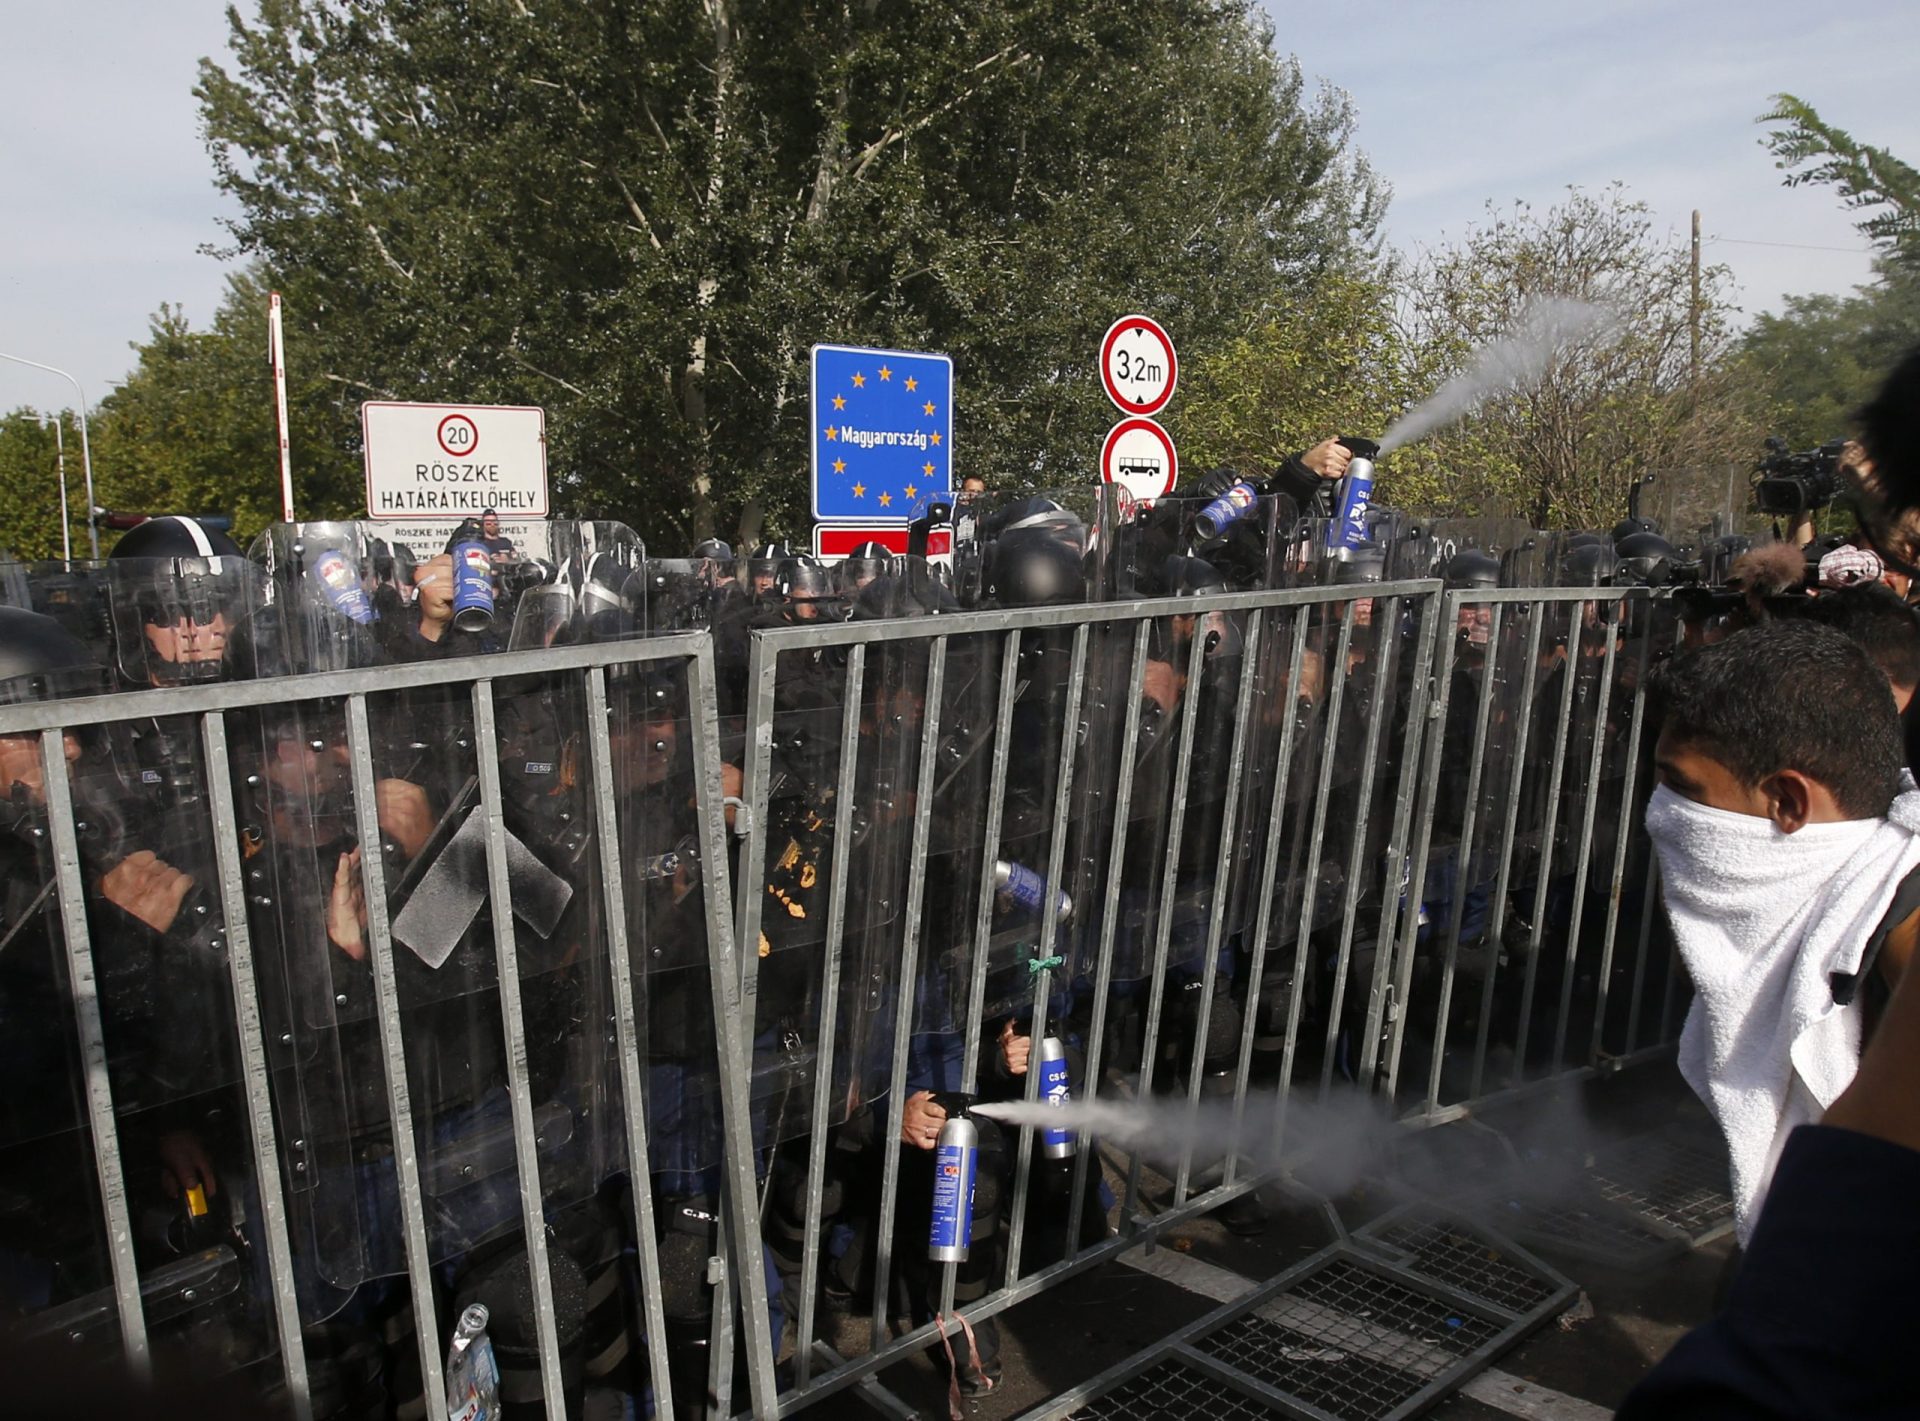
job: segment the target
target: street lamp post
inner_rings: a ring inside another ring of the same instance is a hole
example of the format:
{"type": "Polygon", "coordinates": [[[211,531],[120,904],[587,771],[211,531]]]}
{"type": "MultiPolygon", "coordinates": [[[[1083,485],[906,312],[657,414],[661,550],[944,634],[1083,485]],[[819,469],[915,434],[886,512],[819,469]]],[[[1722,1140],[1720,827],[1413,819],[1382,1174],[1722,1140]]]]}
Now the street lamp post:
{"type": "Polygon", "coordinates": [[[0,358],[58,375],[73,385],[79,402],[77,411],[81,436],[83,471],[84,469],[90,556],[97,561],[99,554],[93,473],[91,466],[85,396],[79,381],[66,370],[0,351],[0,358]]]}
{"type": "Polygon", "coordinates": [[[67,571],[71,571],[71,534],[68,492],[64,458],[63,420],[56,411],[52,421],[56,439],[56,455],[60,497],[63,551],[63,563],[67,571]]]}

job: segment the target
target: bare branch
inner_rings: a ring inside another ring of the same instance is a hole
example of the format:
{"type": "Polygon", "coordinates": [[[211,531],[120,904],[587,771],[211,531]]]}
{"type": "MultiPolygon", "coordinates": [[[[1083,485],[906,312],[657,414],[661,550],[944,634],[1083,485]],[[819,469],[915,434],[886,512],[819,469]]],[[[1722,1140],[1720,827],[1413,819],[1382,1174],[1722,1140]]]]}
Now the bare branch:
{"type": "MultiPolygon", "coordinates": [[[[849,176],[852,181],[859,181],[866,170],[887,148],[918,133],[976,95],[996,78],[1033,59],[1031,52],[1021,51],[1018,55],[1001,66],[997,74],[993,74],[918,118],[895,128],[891,128],[861,151],[849,176]]],[[[1010,46],[970,67],[966,74],[977,74],[1005,60],[1012,50],[1010,46]]]]}

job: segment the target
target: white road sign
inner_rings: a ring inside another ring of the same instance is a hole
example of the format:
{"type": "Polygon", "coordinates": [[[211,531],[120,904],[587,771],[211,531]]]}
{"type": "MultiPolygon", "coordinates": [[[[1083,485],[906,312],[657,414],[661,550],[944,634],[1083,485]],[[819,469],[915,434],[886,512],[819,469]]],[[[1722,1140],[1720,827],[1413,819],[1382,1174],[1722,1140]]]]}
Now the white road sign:
{"type": "Polygon", "coordinates": [[[1106,437],[1101,454],[1100,471],[1103,482],[1121,484],[1134,498],[1149,502],[1172,492],[1178,471],[1177,456],[1172,438],[1162,426],[1148,418],[1129,418],[1117,423],[1106,437]]]}
{"type": "Polygon", "coordinates": [[[361,405],[368,515],[373,520],[432,520],[477,517],[487,508],[495,509],[504,522],[547,517],[549,504],[543,409],[519,407],[370,402],[361,405]]]}
{"type": "Polygon", "coordinates": [[[1177,382],[1178,365],[1173,343],[1164,328],[1148,317],[1136,314],[1122,317],[1110,327],[1103,338],[1100,351],[1101,378],[1108,397],[1125,415],[1150,416],[1162,409],[1170,400],[1177,382]]]}

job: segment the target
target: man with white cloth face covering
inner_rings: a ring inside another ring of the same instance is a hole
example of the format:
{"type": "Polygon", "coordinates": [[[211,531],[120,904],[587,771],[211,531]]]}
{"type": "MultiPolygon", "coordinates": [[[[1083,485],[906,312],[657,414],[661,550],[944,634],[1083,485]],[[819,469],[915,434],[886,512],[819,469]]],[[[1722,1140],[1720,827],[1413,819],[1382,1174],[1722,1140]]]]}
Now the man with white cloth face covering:
{"type": "Polygon", "coordinates": [[[1797,1125],[1816,1121],[1852,1079],[1860,1058],[1864,1008],[1853,988],[1865,965],[1894,979],[1910,954],[1920,914],[1898,925],[1876,964],[1863,960],[1905,877],[1920,864],[1920,793],[1904,775],[1900,725],[1886,678],[1858,645],[1828,628],[1788,620],[1761,625],[1663,664],[1649,688],[1663,717],[1656,753],[1657,786],[1646,812],[1675,939],[1697,992],[1678,1048],[1681,1071],[1715,1116],[1730,1146],[1739,1241],[1747,1243],[1787,1135],[1797,1125]]]}

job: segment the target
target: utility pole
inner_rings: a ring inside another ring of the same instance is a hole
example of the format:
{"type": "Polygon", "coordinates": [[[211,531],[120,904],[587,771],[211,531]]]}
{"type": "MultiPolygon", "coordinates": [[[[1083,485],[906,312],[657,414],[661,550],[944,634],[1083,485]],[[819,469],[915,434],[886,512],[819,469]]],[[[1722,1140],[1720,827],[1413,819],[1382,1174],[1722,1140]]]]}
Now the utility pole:
{"type": "Polygon", "coordinates": [[[1690,397],[1697,400],[1697,385],[1699,373],[1701,330],[1701,215],[1699,209],[1693,209],[1691,219],[1691,293],[1689,317],[1690,331],[1690,355],[1689,378],[1690,397]]]}

